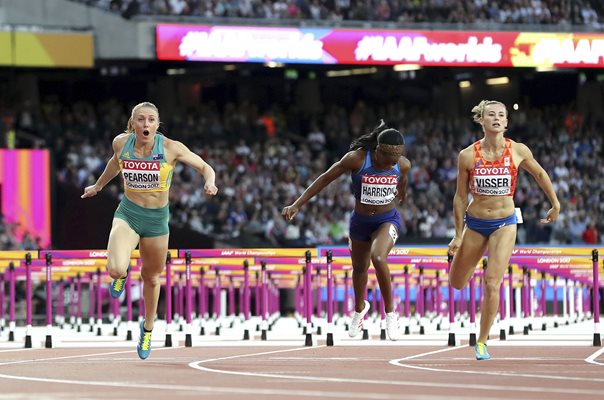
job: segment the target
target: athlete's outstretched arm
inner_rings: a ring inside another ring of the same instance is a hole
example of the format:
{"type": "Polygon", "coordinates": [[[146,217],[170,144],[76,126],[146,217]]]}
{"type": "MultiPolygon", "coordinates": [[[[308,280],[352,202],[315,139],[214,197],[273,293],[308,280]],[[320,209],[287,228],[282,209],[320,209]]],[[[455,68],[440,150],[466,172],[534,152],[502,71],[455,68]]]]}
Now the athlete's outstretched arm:
{"type": "Polygon", "coordinates": [[[206,194],[215,195],[218,190],[215,184],[215,172],[211,166],[207,163],[198,155],[189,150],[187,146],[180,142],[172,140],[170,145],[174,148],[175,160],[182,162],[198,171],[203,176],[205,181],[204,188],[206,194]]]}
{"type": "Polygon", "coordinates": [[[120,149],[121,138],[123,137],[123,134],[120,134],[113,139],[112,146],[114,152],[113,156],[109,160],[103,172],[98,179],[96,183],[85,188],[84,193],[80,198],[86,198],[94,196],[99,192],[114,178],[118,175],[120,171],[119,164],[118,156],[117,155],[120,149]]]}
{"type": "Polygon", "coordinates": [[[359,157],[357,152],[353,151],[343,156],[340,160],[335,163],[326,171],[317,178],[312,183],[293,204],[284,208],[281,215],[287,220],[292,220],[295,216],[300,208],[305,204],[313,197],[324,189],[328,184],[332,182],[344,173],[358,169],[358,161],[359,157]]]}
{"type": "Polygon", "coordinates": [[[555,221],[558,217],[560,210],[560,204],[552,184],[550,177],[540,164],[535,160],[532,153],[528,147],[521,143],[517,143],[518,147],[518,151],[521,155],[523,160],[520,165],[525,170],[533,176],[540,187],[544,192],[550,201],[551,207],[548,211],[545,218],[540,220],[543,223],[549,223],[555,221]]]}
{"type": "Polygon", "coordinates": [[[458,160],[458,171],[456,192],[454,196],[453,205],[455,228],[455,234],[449,245],[449,254],[454,255],[461,244],[464,225],[464,216],[469,203],[468,197],[469,191],[469,181],[470,177],[469,170],[472,164],[472,153],[462,150],[459,155],[458,160]]]}
{"type": "Polygon", "coordinates": [[[411,163],[406,157],[402,157],[399,162],[400,176],[399,182],[397,186],[397,191],[396,196],[398,199],[400,204],[404,203],[407,195],[408,173],[411,167],[411,163]]]}

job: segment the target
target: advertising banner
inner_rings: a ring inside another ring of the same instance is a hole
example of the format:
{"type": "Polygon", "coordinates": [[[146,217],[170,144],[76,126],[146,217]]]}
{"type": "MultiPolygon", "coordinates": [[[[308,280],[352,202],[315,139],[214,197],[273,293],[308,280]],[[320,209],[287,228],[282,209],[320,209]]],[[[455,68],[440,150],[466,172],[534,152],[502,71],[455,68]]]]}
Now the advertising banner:
{"type": "Polygon", "coordinates": [[[426,66],[528,67],[554,67],[571,68],[579,67],[604,68],[604,34],[580,33],[483,32],[451,31],[427,31],[335,29],[276,27],[225,26],[158,24],[156,28],[156,52],[159,60],[237,62],[276,62],[298,64],[392,65],[399,64],[415,64],[426,66]]]}
{"type": "Polygon", "coordinates": [[[20,241],[26,232],[30,234],[33,239],[39,238],[42,247],[46,247],[51,243],[50,175],[50,156],[48,150],[10,150],[0,149],[0,209],[7,223],[16,225],[16,236],[20,241]]]}
{"type": "Polygon", "coordinates": [[[9,29],[0,31],[0,66],[37,67],[93,68],[94,64],[94,38],[92,32],[38,32],[20,31],[9,29]]]}
{"type": "Polygon", "coordinates": [[[11,32],[5,31],[0,31],[0,66],[13,65],[13,50],[11,32]]]}
{"type": "Polygon", "coordinates": [[[14,32],[15,38],[15,66],[26,67],[58,67],[91,68],[94,64],[94,52],[93,37],[92,33],[74,33],[68,32],[48,33],[44,32],[40,33],[34,32],[14,32]]]}

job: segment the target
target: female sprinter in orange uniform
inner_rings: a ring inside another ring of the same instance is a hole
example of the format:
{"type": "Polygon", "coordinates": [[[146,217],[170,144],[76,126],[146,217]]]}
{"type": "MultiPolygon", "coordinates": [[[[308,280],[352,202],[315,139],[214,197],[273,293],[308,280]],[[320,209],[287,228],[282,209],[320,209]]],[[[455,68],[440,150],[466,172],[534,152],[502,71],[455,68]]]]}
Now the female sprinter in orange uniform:
{"type": "Polygon", "coordinates": [[[402,203],[406,196],[407,173],[411,165],[409,160],[404,156],[404,138],[400,132],[387,126],[382,120],[378,127],[368,134],[362,136],[352,142],[349,152],[316,179],[293,204],[284,208],[282,214],[286,220],[292,220],[300,208],[330,183],[346,172],[351,174],[356,201],[350,222],[349,236],[353,273],[353,285],[355,296],[355,311],[349,330],[349,337],[355,337],[361,332],[363,319],[370,306],[365,297],[370,260],[374,267],[383,298],[386,315],[386,331],[390,340],[398,340],[398,318],[394,310],[390,273],[387,261],[387,256],[397,240],[401,225],[401,217],[395,206],[396,197],[402,203]]]}
{"type": "Polygon", "coordinates": [[[533,176],[550,201],[551,207],[541,222],[546,224],[556,220],[560,210],[560,205],[548,174],[535,159],[527,146],[503,137],[508,123],[508,114],[505,105],[497,101],[488,101],[484,100],[472,109],[474,121],[483,126],[484,138],[461,151],[458,158],[458,168],[457,187],[453,203],[455,222],[455,235],[449,245],[449,254],[454,255],[449,276],[449,282],[456,290],[464,288],[474,273],[477,263],[488,249],[488,266],[485,272],[484,280],[485,284],[480,321],[480,331],[475,350],[477,360],[490,359],[486,344],[489,332],[498,309],[499,301],[499,289],[516,241],[517,219],[513,197],[516,185],[518,167],[523,168],[533,176]],[[472,201],[468,200],[469,190],[472,195],[472,201]]]}
{"type": "Polygon", "coordinates": [[[82,199],[94,196],[121,171],[123,176],[125,193],[122,200],[115,213],[108,242],[107,269],[113,280],[110,287],[110,292],[113,297],[119,297],[124,289],[130,263],[131,253],[139,244],[142,263],[141,275],[144,283],[143,292],[145,303],[145,318],[140,325],[140,334],[137,351],[140,358],[145,359],[150,355],[151,334],[157,309],[160,290],[160,275],[164,269],[167,256],[169,237],[169,190],[173,169],[178,161],[185,163],[201,173],[205,180],[204,190],[207,195],[214,195],[218,192],[215,183],[215,172],[206,162],[180,142],[171,140],[156,132],[160,123],[158,109],[152,103],[144,102],[133,107],[125,132],[114,138],[112,146],[114,153],[96,183],[85,188],[82,199]]]}

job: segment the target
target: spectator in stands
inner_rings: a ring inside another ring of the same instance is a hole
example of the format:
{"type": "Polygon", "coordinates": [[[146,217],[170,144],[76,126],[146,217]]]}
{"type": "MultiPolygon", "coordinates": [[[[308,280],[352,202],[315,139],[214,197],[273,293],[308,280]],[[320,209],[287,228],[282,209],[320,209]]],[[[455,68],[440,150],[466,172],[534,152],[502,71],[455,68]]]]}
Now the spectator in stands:
{"type": "Polygon", "coordinates": [[[597,244],[599,241],[599,236],[598,231],[596,227],[596,223],[592,220],[587,226],[582,235],[582,238],[585,244],[597,244]]]}
{"type": "MultiPolygon", "coordinates": [[[[586,25],[596,29],[601,28],[598,13],[602,14],[602,5],[600,1],[594,0],[568,1],[548,1],[492,0],[488,1],[474,0],[443,0],[427,2],[414,1],[360,0],[342,0],[322,2],[312,1],[277,0],[239,1],[219,0],[204,2],[193,0],[103,0],[93,4],[128,18],[136,14],[151,15],[199,16],[211,18],[222,17],[280,19],[346,20],[373,21],[425,22],[436,23],[448,22],[461,23],[486,22],[524,24],[567,24],[586,25]]],[[[88,3],[91,0],[74,0],[88,3]]]]}
{"type": "Polygon", "coordinates": [[[311,125],[310,131],[309,131],[307,136],[308,144],[314,156],[316,156],[323,151],[326,142],[326,138],[324,134],[318,126],[318,125],[314,120],[311,125]]]}
{"type": "Polygon", "coordinates": [[[0,250],[15,250],[19,249],[16,237],[16,224],[12,223],[7,223],[4,219],[0,213],[0,250]]]}
{"type": "Polygon", "coordinates": [[[207,195],[214,195],[218,192],[215,183],[215,172],[203,159],[191,151],[182,143],[165,137],[157,132],[160,122],[158,109],[152,103],[144,102],[133,107],[125,132],[114,138],[112,146],[114,153],[96,183],[86,187],[82,198],[88,198],[96,195],[121,171],[123,175],[125,194],[114,216],[108,244],[107,269],[113,280],[110,287],[112,297],[119,297],[123,292],[129,269],[131,253],[139,245],[143,264],[141,273],[144,283],[143,293],[145,301],[145,319],[140,322],[140,337],[137,349],[140,359],[146,359],[150,354],[151,334],[157,309],[160,289],[160,275],[164,269],[168,250],[169,228],[168,192],[170,187],[173,169],[178,161],[190,166],[205,178],[204,190],[207,195]]]}
{"type": "Polygon", "coordinates": [[[387,256],[396,242],[401,229],[401,216],[395,207],[396,200],[403,202],[406,196],[407,174],[411,166],[409,161],[404,155],[404,139],[402,134],[382,122],[370,133],[362,136],[352,142],[349,152],[316,179],[293,204],[284,208],[281,214],[289,221],[293,220],[300,208],[331,183],[347,172],[351,174],[356,201],[350,221],[349,237],[353,271],[353,284],[355,296],[355,311],[349,330],[349,335],[354,338],[361,331],[363,318],[369,309],[369,303],[365,298],[370,260],[374,267],[383,298],[386,315],[387,335],[392,340],[398,340],[398,319],[394,309],[392,296],[391,279],[387,261],[387,256]]]}
{"type": "Polygon", "coordinates": [[[485,283],[480,322],[480,331],[475,350],[477,360],[485,360],[490,358],[486,345],[488,335],[499,306],[499,288],[515,244],[517,228],[517,218],[513,196],[516,188],[517,170],[521,167],[533,176],[548,198],[551,206],[541,223],[548,224],[556,220],[560,211],[560,204],[548,174],[534,158],[529,148],[523,144],[504,137],[508,122],[507,108],[501,102],[484,100],[472,109],[474,121],[482,126],[485,137],[459,152],[457,187],[453,203],[455,218],[455,235],[449,245],[449,254],[453,256],[449,277],[450,284],[457,289],[463,289],[471,278],[478,263],[488,248],[488,265],[484,279],[485,283]],[[472,201],[467,200],[471,191],[472,201]]]}
{"type": "MultiPolygon", "coordinates": [[[[350,135],[350,112],[344,107],[326,102],[323,112],[308,117],[308,121],[316,120],[326,135],[325,147],[314,158],[306,139],[299,139],[307,132],[299,109],[293,104],[283,103],[285,117],[278,127],[278,139],[265,140],[266,134],[252,131],[257,117],[248,101],[223,105],[203,103],[193,110],[181,109],[162,121],[165,128],[180,135],[170,136],[186,143],[215,169],[224,188],[218,196],[204,196],[203,177],[179,163],[174,171],[171,193],[171,225],[186,229],[195,229],[233,246],[271,246],[265,235],[267,225],[275,217],[283,223],[279,206],[307,186],[334,161],[347,152],[350,135]],[[217,236],[216,231],[227,225],[231,210],[235,210],[240,198],[250,222],[243,227],[236,241],[228,230],[217,236]],[[222,135],[210,134],[209,125],[205,121],[218,121],[222,135]],[[216,217],[222,203],[228,204],[228,212],[216,217]],[[205,145],[209,140],[214,144],[210,152],[205,145]],[[276,152],[275,142],[285,151],[276,152]],[[195,219],[191,210],[200,213],[195,219]],[[194,114],[192,126],[188,120],[194,114]],[[196,218],[203,220],[201,228],[196,218]]],[[[549,106],[542,108],[522,108],[514,113],[514,124],[506,134],[527,144],[551,176],[567,218],[567,229],[578,203],[589,214],[602,214],[604,210],[604,178],[601,173],[604,156],[604,141],[597,132],[604,130],[604,117],[578,108],[584,117],[583,125],[578,126],[573,137],[565,133],[564,120],[569,106],[549,106]],[[586,149],[594,155],[585,156],[586,149]]],[[[379,112],[395,125],[407,127],[405,136],[407,156],[425,167],[430,178],[424,191],[414,191],[414,197],[407,200],[402,216],[404,224],[400,234],[409,240],[419,240],[419,219],[430,205],[437,207],[440,218],[453,214],[449,200],[454,195],[457,172],[447,160],[459,144],[468,145],[476,140],[480,131],[462,119],[418,110],[394,100],[384,112],[379,104],[366,107],[359,121],[370,121],[379,112]]],[[[127,118],[131,110],[110,97],[98,103],[84,102],[57,105],[53,98],[43,97],[41,109],[63,109],[65,117],[57,123],[52,114],[33,107],[33,136],[44,137],[54,152],[55,165],[61,184],[84,186],[94,183],[111,154],[107,153],[103,142],[112,138],[113,120],[127,118]],[[77,117],[83,109],[85,117],[77,117]]],[[[346,221],[354,204],[354,197],[350,195],[348,178],[343,177],[319,194],[315,203],[325,204],[336,212],[325,213],[325,229],[319,224],[311,207],[300,213],[309,243],[346,244],[347,238],[331,237],[329,227],[343,215],[346,221]]],[[[538,215],[544,214],[543,204],[547,202],[541,190],[528,179],[519,179],[514,202],[525,213],[525,223],[518,226],[518,243],[532,243],[536,241],[538,215]]],[[[558,229],[563,220],[554,225],[549,244],[582,243],[581,237],[585,224],[573,239],[569,230],[558,229]]],[[[103,190],[118,199],[121,189],[117,179],[103,190]]],[[[448,237],[452,238],[454,230],[453,218],[446,217],[448,237]]],[[[272,236],[282,246],[283,236],[272,236]]],[[[443,242],[433,235],[429,242],[443,242]]],[[[371,129],[363,123],[360,129],[371,129]]],[[[17,126],[18,137],[24,137],[17,126]]]]}

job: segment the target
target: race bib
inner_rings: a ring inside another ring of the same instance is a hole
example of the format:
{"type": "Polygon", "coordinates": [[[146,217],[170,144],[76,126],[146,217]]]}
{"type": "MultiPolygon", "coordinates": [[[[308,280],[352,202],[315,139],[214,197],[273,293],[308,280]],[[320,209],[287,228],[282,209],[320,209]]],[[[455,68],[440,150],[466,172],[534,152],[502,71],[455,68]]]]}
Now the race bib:
{"type": "Polygon", "coordinates": [[[397,176],[386,176],[364,175],[361,178],[361,193],[360,200],[362,204],[375,205],[385,205],[390,203],[394,200],[397,188],[398,182],[397,176]]]}
{"type": "Polygon", "coordinates": [[[123,174],[125,187],[137,191],[145,191],[160,188],[160,161],[143,161],[123,160],[123,174]]]}
{"type": "Polygon", "coordinates": [[[499,196],[511,194],[512,182],[511,172],[509,167],[486,167],[482,168],[474,168],[474,191],[476,194],[483,195],[499,196]]]}

